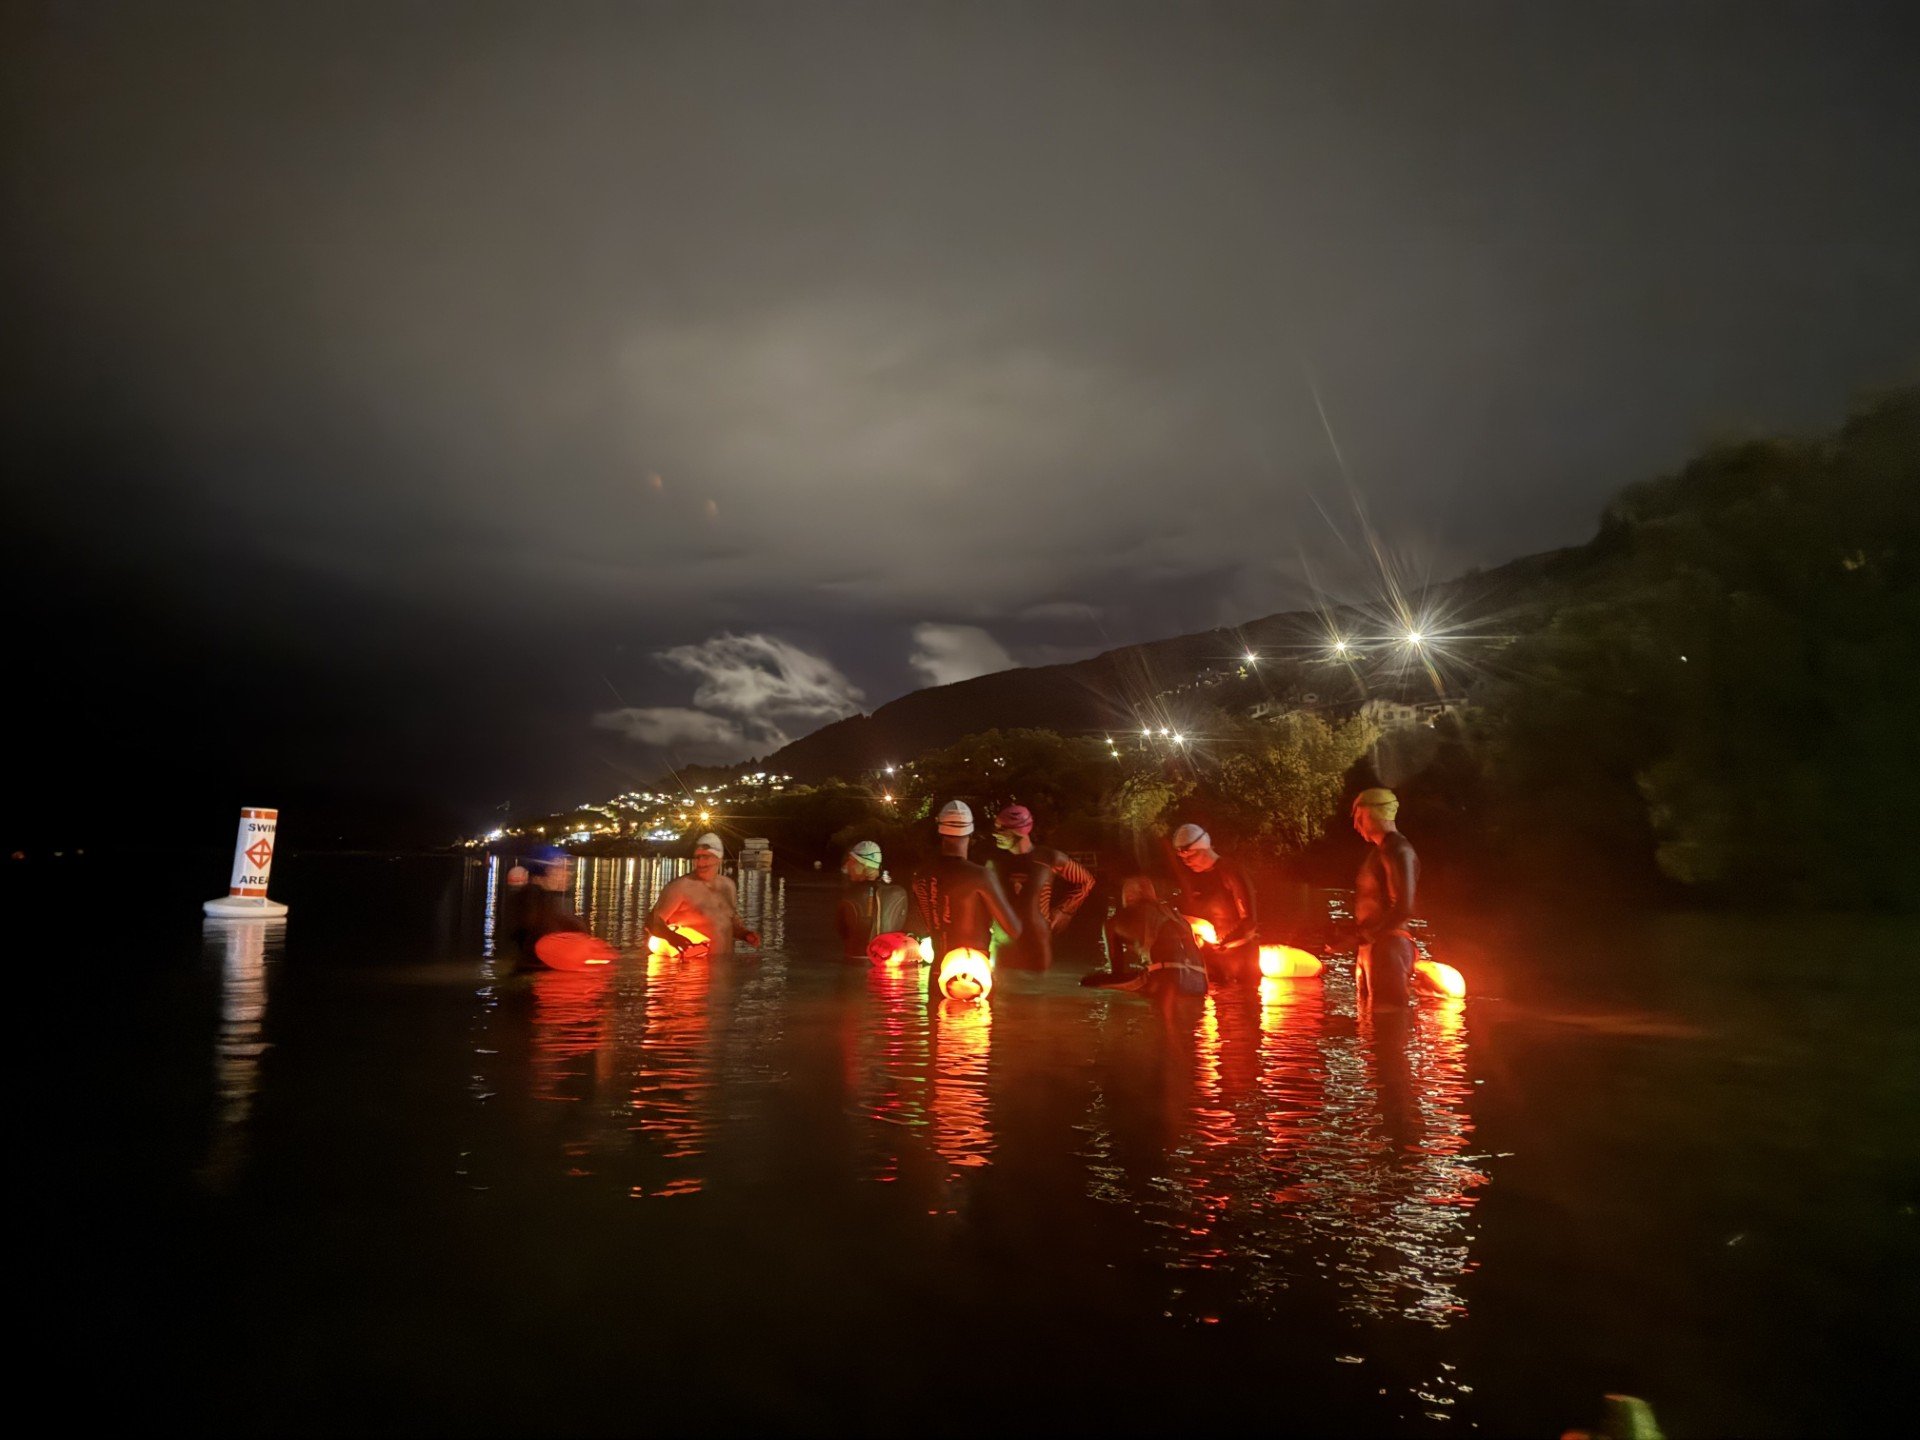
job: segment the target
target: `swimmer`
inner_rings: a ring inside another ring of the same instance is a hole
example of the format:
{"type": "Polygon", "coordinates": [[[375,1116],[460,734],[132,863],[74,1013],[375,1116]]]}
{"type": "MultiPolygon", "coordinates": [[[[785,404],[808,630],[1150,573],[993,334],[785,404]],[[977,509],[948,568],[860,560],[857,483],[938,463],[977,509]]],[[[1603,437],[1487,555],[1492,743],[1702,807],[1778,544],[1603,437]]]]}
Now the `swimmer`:
{"type": "Polygon", "coordinates": [[[508,871],[508,886],[501,900],[497,931],[503,939],[502,953],[510,957],[517,969],[542,968],[535,954],[535,945],[546,935],[560,931],[585,931],[589,928],[570,904],[571,857],[555,846],[544,846],[528,857],[526,866],[516,865],[508,871]]]}
{"type": "Polygon", "coordinates": [[[1123,882],[1120,908],[1105,924],[1103,935],[1109,958],[1109,969],[1081,977],[1084,986],[1125,989],[1150,995],[1173,994],[1206,995],[1208,987],[1205,964],[1188,921],[1160,897],[1152,879],[1136,875],[1123,882]]]}
{"type": "Polygon", "coordinates": [[[1023,928],[1021,940],[1007,943],[999,958],[1012,967],[1039,970],[1051,967],[1053,937],[1064,929],[1094,887],[1094,876],[1063,852],[1032,842],[1033,816],[1026,806],[1013,804],[1003,808],[995,818],[995,840],[998,850],[990,865],[1020,912],[1023,928]]]}
{"type": "Polygon", "coordinates": [[[1258,976],[1258,942],[1255,897],[1252,885],[1238,865],[1217,853],[1207,832],[1192,823],[1181,826],[1173,837],[1174,850],[1189,873],[1180,880],[1178,910],[1188,918],[1209,921],[1216,936],[1215,942],[1201,944],[1209,978],[1216,983],[1244,981],[1252,984],[1258,976]]]}
{"type": "Polygon", "coordinates": [[[864,840],[849,848],[841,866],[846,882],[836,910],[836,923],[842,942],[842,957],[850,962],[867,962],[869,942],[881,935],[905,931],[910,900],[905,888],[883,881],[883,853],[875,841],[864,840]]]}
{"type": "Polygon", "coordinates": [[[664,887],[646,919],[645,931],[664,940],[678,954],[709,955],[721,958],[732,954],[736,935],[747,945],[758,947],[759,934],[746,928],[739,915],[735,882],[720,873],[724,851],[719,836],[710,833],[702,835],[695,844],[692,872],[678,877],[664,887]],[[684,926],[709,938],[704,942],[697,942],[676,927],[684,926]]]}
{"type": "Polygon", "coordinates": [[[1022,922],[994,872],[968,859],[968,839],[975,829],[971,808],[957,799],[943,806],[937,820],[941,854],[913,876],[912,887],[924,934],[932,935],[934,963],[929,972],[929,985],[936,985],[940,960],[954,949],[973,949],[990,956],[993,926],[998,925],[1011,941],[1017,941],[1023,932],[1022,922]]]}
{"type": "Polygon", "coordinates": [[[1355,881],[1354,917],[1359,939],[1356,961],[1356,991],[1375,1008],[1406,1005],[1417,949],[1405,926],[1414,912],[1420,863],[1412,845],[1395,827],[1399,801],[1390,789],[1374,788],[1363,791],[1352,803],[1352,824],[1370,847],[1355,881]]]}

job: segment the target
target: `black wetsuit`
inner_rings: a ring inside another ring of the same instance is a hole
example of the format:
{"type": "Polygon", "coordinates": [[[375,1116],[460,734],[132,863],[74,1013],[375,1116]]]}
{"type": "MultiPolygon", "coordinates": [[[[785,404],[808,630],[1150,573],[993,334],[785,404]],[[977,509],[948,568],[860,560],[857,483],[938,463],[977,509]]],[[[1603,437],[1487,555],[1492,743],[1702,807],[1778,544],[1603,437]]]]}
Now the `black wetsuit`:
{"type": "Polygon", "coordinates": [[[1205,872],[1188,871],[1179,876],[1179,912],[1212,923],[1217,941],[1205,951],[1209,977],[1217,981],[1252,979],[1257,973],[1257,915],[1253,888],[1242,870],[1231,860],[1221,857],[1205,872]]]}
{"type": "Polygon", "coordinates": [[[842,941],[843,957],[850,961],[865,961],[868,957],[867,946],[876,936],[906,930],[910,899],[904,887],[873,880],[847,883],[837,907],[836,922],[842,941]]]}
{"type": "Polygon", "coordinates": [[[537,942],[546,935],[558,931],[585,931],[589,929],[562,894],[533,883],[508,887],[502,899],[496,924],[497,952],[511,959],[517,968],[535,968],[541,964],[534,951],[537,942]]]}
{"type": "Polygon", "coordinates": [[[958,856],[941,855],[918,872],[912,880],[912,890],[925,930],[932,936],[934,957],[930,983],[936,983],[941,961],[950,950],[968,948],[991,955],[992,928],[996,923],[1010,939],[1017,941],[1023,932],[1022,922],[993,871],[958,856]]]}
{"type": "Polygon", "coordinates": [[[1164,993],[1207,994],[1208,986],[1204,963],[1186,919],[1164,903],[1144,900],[1122,909],[1107,921],[1103,931],[1111,969],[1083,977],[1082,985],[1120,985],[1148,995],[1164,993]],[[1130,962],[1136,958],[1146,960],[1144,973],[1134,970],[1130,962]]]}
{"type": "Polygon", "coordinates": [[[990,864],[1019,913],[1024,933],[1005,947],[1000,958],[1014,968],[1045,970],[1052,964],[1052,939],[1057,929],[1064,928],[1095,885],[1093,875],[1062,851],[1036,845],[1023,855],[1003,851],[995,855],[990,864]]]}
{"type": "Polygon", "coordinates": [[[1415,907],[1420,862],[1409,840],[1397,831],[1389,831],[1378,844],[1371,844],[1356,878],[1354,911],[1360,942],[1356,963],[1357,979],[1375,1007],[1406,1004],[1409,994],[1410,981],[1417,950],[1405,927],[1415,907]]]}

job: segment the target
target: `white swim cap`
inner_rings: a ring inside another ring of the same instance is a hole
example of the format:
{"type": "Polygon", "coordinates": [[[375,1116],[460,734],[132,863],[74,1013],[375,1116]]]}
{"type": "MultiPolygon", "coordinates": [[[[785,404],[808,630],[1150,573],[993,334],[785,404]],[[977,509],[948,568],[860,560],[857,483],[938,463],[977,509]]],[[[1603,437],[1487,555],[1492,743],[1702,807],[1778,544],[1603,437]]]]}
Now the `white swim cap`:
{"type": "Polygon", "coordinates": [[[970,807],[962,801],[954,800],[942,807],[938,817],[938,832],[944,836],[970,836],[974,831],[974,818],[970,807]]]}
{"type": "Polygon", "coordinates": [[[1209,834],[1196,824],[1189,823],[1180,827],[1173,836],[1173,844],[1176,851],[1185,851],[1193,849],[1212,850],[1212,843],[1209,834]]]}
{"type": "Polygon", "coordinates": [[[883,854],[880,845],[870,840],[863,840],[850,848],[848,855],[869,868],[878,869],[883,861],[883,854]]]}
{"type": "Polygon", "coordinates": [[[724,857],[724,848],[719,836],[710,832],[701,836],[696,842],[694,848],[696,853],[703,850],[711,851],[717,856],[724,857]]]}

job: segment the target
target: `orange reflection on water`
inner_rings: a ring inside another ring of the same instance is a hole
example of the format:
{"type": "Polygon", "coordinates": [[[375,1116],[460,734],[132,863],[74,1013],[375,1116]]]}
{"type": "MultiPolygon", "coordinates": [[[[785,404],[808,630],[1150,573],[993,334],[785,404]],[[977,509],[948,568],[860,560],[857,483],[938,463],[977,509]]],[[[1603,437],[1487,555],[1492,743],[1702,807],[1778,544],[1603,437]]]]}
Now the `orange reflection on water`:
{"type": "Polygon", "coordinates": [[[968,1168],[988,1166],[993,1148],[987,1089],[992,1019],[991,1003],[985,1000],[968,1002],[941,1000],[934,1014],[934,1051],[930,1101],[932,1144],[937,1154],[951,1166],[968,1168]]]}
{"type": "Polygon", "coordinates": [[[598,1080],[605,1080],[611,1056],[608,1029],[609,974],[605,971],[548,971],[532,975],[533,1013],[531,1095],[535,1100],[577,1103],[590,1097],[598,1080]]]}
{"type": "Polygon", "coordinates": [[[927,1126],[929,1030],[927,1011],[927,979],[921,966],[869,966],[865,982],[875,1001],[875,1023],[866,1029],[859,1047],[857,1109],[884,1129],[873,1137],[878,1143],[870,1178],[889,1184],[900,1179],[900,1148],[907,1135],[927,1126]]]}
{"type": "Polygon", "coordinates": [[[703,1154],[709,1129],[708,1101],[712,1078],[709,996],[713,970],[707,962],[652,955],[646,962],[641,1039],[629,1097],[630,1129],[652,1153],[646,1158],[667,1163],[673,1173],[663,1181],[631,1187],[634,1196],[664,1196],[697,1192],[705,1182],[692,1163],[703,1154]]]}

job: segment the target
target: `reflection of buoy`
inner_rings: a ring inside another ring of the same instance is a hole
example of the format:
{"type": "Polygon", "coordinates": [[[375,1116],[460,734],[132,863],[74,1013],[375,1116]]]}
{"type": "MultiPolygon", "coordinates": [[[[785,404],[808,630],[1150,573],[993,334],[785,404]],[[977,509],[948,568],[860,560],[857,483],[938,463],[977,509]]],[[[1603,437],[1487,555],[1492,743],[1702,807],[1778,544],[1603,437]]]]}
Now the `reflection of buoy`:
{"type": "Polygon", "coordinates": [[[539,938],[534,945],[535,956],[545,965],[554,970],[575,971],[610,965],[617,957],[618,952],[606,942],[585,932],[573,931],[555,931],[539,938]]]}
{"type": "Polygon", "coordinates": [[[1322,961],[1308,952],[1294,947],[1276,944],[1261,945],[1258,954],[1259,969],[1262,976],[1276,979],[1313,977],[1319,975],[1323,969],[1322,961]]]}
{"type": "Polygon", "coordinates": [[[948,952],[942,960],[937,985],[948,1000],[965,1001],[983,999],[990,993],[993,985],[993,971],[989,958],[978,950],[963,948],[948,952]]]}
{"type": "Polygon", "coordinates": [[[1195,939],[1203,944],[1216,946],[1218,942],[1217,932],[1209,920],[1195,917],[1187,917],[1190,926],[1195,939]]]}
{"type": "Polygon", "coordinates": [[[241,813],[228,895],[207,901],[202,907],[206,915],[226,919],[270,919],[284,917],[288,912],[287,905],[267,899],[267,885],[273,857],[277,823],[277,810],[247,807],[241,813]]]}
{"type": "Polygon", "coordinates": [[[1432,993],[1458,998],[1466,995],[1466,985],[1463,977],[1457,969],[1443,963],[1427,959],[1415,961],[1414,972],[1415,979],[1432,993]]]}
{"type": "MultiPolygon", "coordinates": [[[[673,957],[676,953],[672,945],[660,936],[649,934],[647,946],[650,955],[673,957]]],[[[680,925],[672,927],[689,941],[688,949],[710,944],[710,937],[689,926],[680,925]]]]}
{"type": "Polygon", "coordinates": [[[868,945],[867,952],[870,963],[877,965],[896,965],[920,960],[920,943],[912,936],[903,932],[888,932],[875,937],[868,945]]]}

